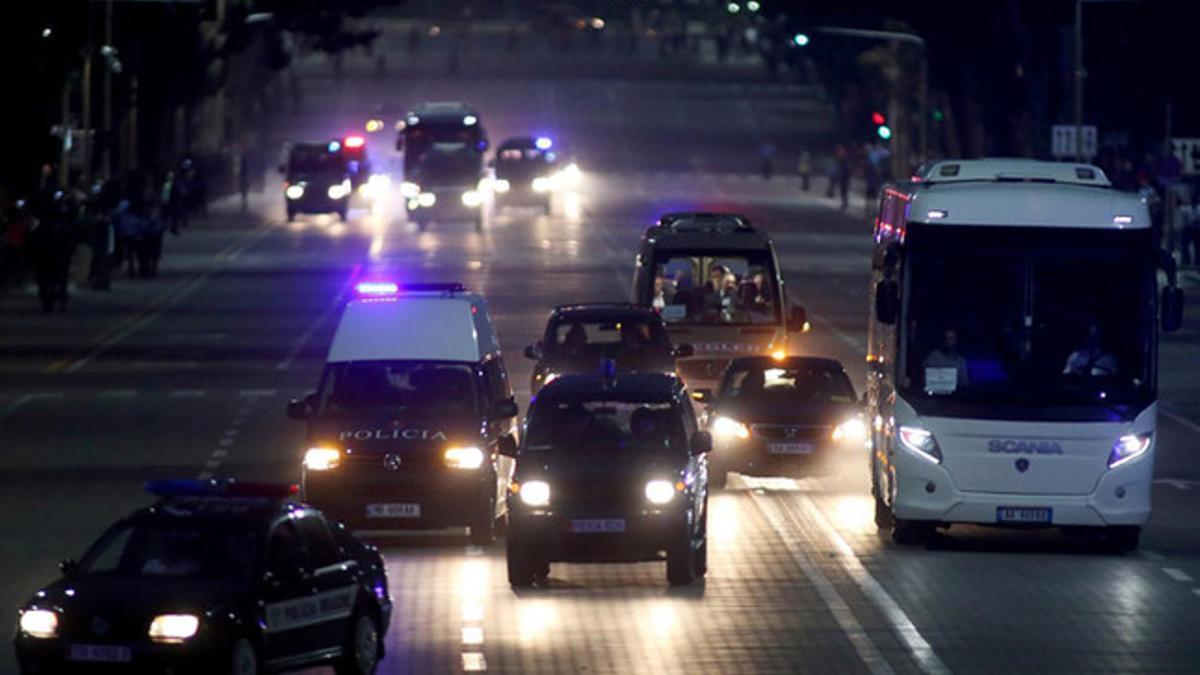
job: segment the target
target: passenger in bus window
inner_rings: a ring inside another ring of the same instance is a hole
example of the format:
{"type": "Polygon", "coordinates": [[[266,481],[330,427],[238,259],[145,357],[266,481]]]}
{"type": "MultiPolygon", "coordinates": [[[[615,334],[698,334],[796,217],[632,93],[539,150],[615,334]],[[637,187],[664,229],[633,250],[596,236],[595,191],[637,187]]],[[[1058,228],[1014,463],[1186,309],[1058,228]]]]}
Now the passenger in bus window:
{"type": "Polygon", "coordinates": [[[767,284],[766,275],[760,271],[752,275],[750,281],[743,285],[740,292],[743,307],[750,312],[767,313],[771,311],[771,296],[767,284]]]}
{"type": "Polygon", "coordinates": [[[930,393],[948,394],[969,385],[967,358],[958,349],[959,338],[957,329],[948,328],[942,332],[942,343],[927,355],[923,363],[925,371],[925,390],[930,393]]]}
{"type": "Polygon", "coordinates": [[[1095,319],[1088,321],[1084,343],[1081,348],[1074,351],[1069,355],[1063,370],[1064,375],[1074,375],[1110,377],[1118,374],[1118,364],[1116,359],[1112,354],[1105,351],[1103,347],[1102,331],[1098,323],[1095,319]]]}

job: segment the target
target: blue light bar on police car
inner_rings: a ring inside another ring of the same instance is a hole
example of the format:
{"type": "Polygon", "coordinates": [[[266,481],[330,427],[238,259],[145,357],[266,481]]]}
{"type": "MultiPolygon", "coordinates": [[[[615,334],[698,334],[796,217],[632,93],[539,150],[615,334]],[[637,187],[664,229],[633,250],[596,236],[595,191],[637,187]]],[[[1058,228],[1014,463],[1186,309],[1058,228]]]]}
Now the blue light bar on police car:
{"type": "Polygon", "coordinates": [[[548,137],[540,137],[535,140],[535,145],[538,149],[543,151],[548,150],[553,146],[553,140],[548,137]]]}

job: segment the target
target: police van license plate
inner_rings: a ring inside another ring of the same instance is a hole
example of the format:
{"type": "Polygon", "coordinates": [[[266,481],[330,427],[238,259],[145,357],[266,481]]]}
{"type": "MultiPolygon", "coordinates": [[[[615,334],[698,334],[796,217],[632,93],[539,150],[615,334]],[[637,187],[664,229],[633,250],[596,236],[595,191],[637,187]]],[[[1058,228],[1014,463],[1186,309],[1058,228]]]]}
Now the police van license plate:
{"type": "Polygon", "coordinates": [[[997,507],[997,523],[1017,523],[1050,524],[1052,520],[1052,509],[1045,507],[997,507]]]}
{"type": "Polygon", "coordinates": [[[620,533],[625,531],[625,519],[572,519],[569,530],[573,533],[620,533]]]}
{"type": "Polygon", "coordinates": [[[789,455],[806,454],[811,454],[814,450],[814,445],[811,443],[770,443],[767,448],[769,454],[785,454],[789,455]]]}
{"type": "Polygon", "coordinates": [[[75,661],[121,663],[131,662],[132,657],[131,648],[123,646],[105,645],[71,644],[69,652],[69,659],[75,661]]]}
{"type": "Polygon", "coordinates": [[[368,504],[366,508],[366,514],[368,518],[419,518],[421,514],[420,504],[412,503],[384,503],[382,504],[368,504]]]}

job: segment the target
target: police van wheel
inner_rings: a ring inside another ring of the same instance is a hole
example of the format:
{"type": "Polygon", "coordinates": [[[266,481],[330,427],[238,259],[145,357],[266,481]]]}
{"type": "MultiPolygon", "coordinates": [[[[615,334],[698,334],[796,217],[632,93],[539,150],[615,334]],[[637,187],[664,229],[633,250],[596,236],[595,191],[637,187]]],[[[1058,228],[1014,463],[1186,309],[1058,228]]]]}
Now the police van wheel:
{"type": "Polygon", "coordinates": [[[297,215],[295,210],[291,209],[287,209],[286,213],[287,221],[290,222],[294,221],[297,215]]]}
{"type": "Polygon", "coordinates": [[[681,541],[667,551],[667,578],[670,586],[683,586],[692,584],[697,575],[696,568],[696,555],[690,537],[684,537],[681,541]]]}
{"type": "Polygon", "coordinates": [[[335,665],[335,674],[340,675],[373,675],[377,668],[380,650],[380,637],[376,623],[370,616],[363,614],[356,614],[352,620],[351,629],[347,637],[348,642],[343,646],[342,657],[335,665]]]}
{"type": "Polygon", "coordinates": [[[229,672],[233,675],[255,675],[259,672],[258,661],[258,654],[252,642],[246,638],[240,638],[234,644],[231,650],[229,672]]]}
{"type": "Polygon", "coordinates": [[[1136,526],[1113,526],[1106,528],[1105,533],[1107,544],[1112,551],[1118,553],[1124,553],[1131,552],[1137,549],[1139,545],[1141,528],[1136,526]]]}
{"type": "Polygon", "coordinates": [[[933,524],[925,521],[894,519],[892,527],[892,538],[895,543],[907,546],[912,546],[925,544],[933,532],[933,524]]]}
{"type": "Polygon", "coordinates": [[[528,552],[515,549],[511,541],[506,554],[508,581],[513,588],[526,588],[532,586],[539,570],[539,565],[528,552]]]}
{"type": "Polygon", "coordinates": [[[874,497],[874,521],[877,528],[881,530],[886,530],[892,527],[894,518],[890,509],[877,493],[874,497]]]}

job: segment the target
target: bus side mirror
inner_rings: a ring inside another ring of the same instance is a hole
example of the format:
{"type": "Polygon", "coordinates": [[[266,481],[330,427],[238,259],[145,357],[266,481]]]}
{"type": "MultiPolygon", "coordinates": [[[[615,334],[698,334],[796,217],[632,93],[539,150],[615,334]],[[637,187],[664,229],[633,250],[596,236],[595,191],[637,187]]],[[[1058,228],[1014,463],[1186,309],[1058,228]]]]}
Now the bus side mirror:
{"type": "Polygon", "coordinates": [[[500,437],[497,450],[500,455],[507,457],[516,457],[518,452],[518,447],[516,441],[511,435],[500,437]]]}
{"type": "Polygon", "coordinates": [[[536,361],[541,359],[543,355],[543,350],[540,342],[533,344],[527,345],[524,350],[524,354],[526,358],[536,361]]]}
{"type": "Polygon", "coordinates": [[[676,358],[686,358],[694,355],[694,347],[690,344],[685,343],[676,346],[672,351],[672,356],[676,358]]]}
{"type": "Polygon", "coordinates": [[[496,402],[493,408],[491,416],[500,419],[508,419],[519,415],[519,409],[516,401],[512,398],[509,398],[496,402]]]}
{"type": "Polygon", "coordinates": [[[292,399],[287,406],[287,414],[290,419],[302,421],[310,419],[314,412],[316,401],[316,394],[310,394],[301,399],[292,399]]]}
{"type": "Polygon", "coordinates": [[[876,319],[881,323],[887,325],[893,325],[897,319],[899,307],[898,287],[895,281],[889,280],[878,281],[875,287],[875,309],[876,319]]]}
{"type": "Polygon", "coordinates": [[[806,309],[800,305],[792,306],[791,314],[788,323],[788,328],[789,332],[808,332],[810,325],[808,321],[806,309]]]}
{"type": "Polygon", "coordinates": [[[1181,327],[1183,322],[1184,294],[1183,290],[1175,286],[1169,286],[1162,289],[1160,305],[1161,319],[1161,332],[1175,332],[1181,327]]]}

